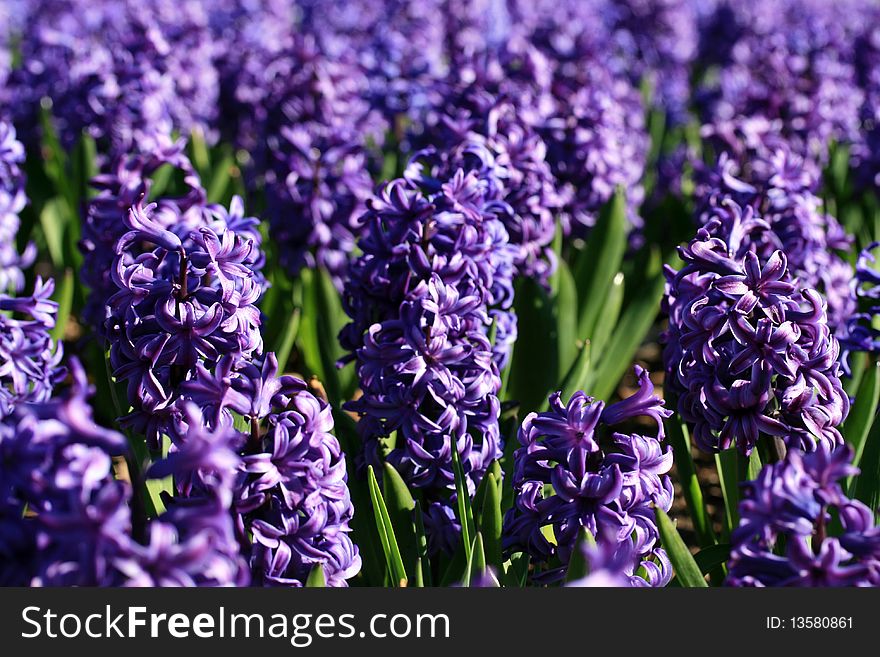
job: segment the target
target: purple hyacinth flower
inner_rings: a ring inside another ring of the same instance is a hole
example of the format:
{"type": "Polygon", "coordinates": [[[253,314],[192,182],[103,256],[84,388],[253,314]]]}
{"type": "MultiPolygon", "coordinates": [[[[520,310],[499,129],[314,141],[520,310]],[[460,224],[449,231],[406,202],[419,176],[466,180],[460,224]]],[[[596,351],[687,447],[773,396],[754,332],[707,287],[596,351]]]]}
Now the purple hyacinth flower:
{"type": "Polygon", "coordinates": [[[555,557],[564,565],[568,563],[582,527],[614,553],[619,551],[628,557],[618,562],[615,576],[637,585],[665,586],[671,574],[667,559],[658,544],[659,536],[654,520],[652,506],[670,509],[673,495],[668,473],[672,464],[671,452],[663,449],[662,421],[671,414],[655,394],[646,370],[639,368],[636,373],[640,387],[639,393],[608,407],[579,391],[564,405],[558,392],[550,397],[550,411],[528,414],[519,431],[520,446],[515,453],[513,481],[515,496],[514,507],[504,516],[503,543],[506,552],[525,551],[534,563],[548,567],[544,577],[559,577],[564,570],[551,564],[555,557]],[[642,416],[652,417],[658,424],[656,435],[622,434],[621,424],[642,416]],[[543,530],[552,526],[555,544],[548,541],[543,530]]]}
{"type": "Polygon", "coordinates": [[[871,510],[859,501],[849,499],[838,481],[859,472],[851,465],[852,451],[848,445],[831,450],[820,444],[815,452],[806,454],[790,449],[783,460],[764,467],[756,479],[745,484],[743,498],[739,505],[740,523],[732,535],[732,550],[727,584],[733,586],[807,586],[812,587],[877,586],[880,581],[880,527],[876,526],[871,510]],[[840,515],[840,529],[832,536],[832,511],[840,515]]]}

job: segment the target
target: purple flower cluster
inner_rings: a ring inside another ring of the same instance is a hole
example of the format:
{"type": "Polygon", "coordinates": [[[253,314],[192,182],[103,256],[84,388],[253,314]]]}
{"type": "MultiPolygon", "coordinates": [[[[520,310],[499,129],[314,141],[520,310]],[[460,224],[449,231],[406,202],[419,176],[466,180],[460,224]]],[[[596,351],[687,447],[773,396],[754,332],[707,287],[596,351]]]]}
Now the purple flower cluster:
{"type": "Polygon", "coordinates": [[[696,187],[697,214],[701,223],[709,221],[728,198],[744,208],[751,207],[755,215],[768,225],[770,229],[750,233],[748,237],[752,249],[763,259],[768,259],[776,249],[785,252],[791,272],[804,285],[822,293],[828,304],[828,322],[835,336],[842,337],[855,306],[850,292],[853,276],[852,266],[837,253],[849,252],[852,241],[834,217],[823,211],[823,203],[817,194],[820,173],[817,165],[794,152],[788,141],[780,135],[780,122],[757,117],[737,119],[703,127],[702,136],[720,155],[714,167],[697,164],[696,187]]]}
{"type": "Polygon", "coordinates": [[[252,140],[250,147],[254,171],[260,172],[253,183],[265,185],[270,233],[277,244],[282,265],[294,276],[303,267],[321,266],[329,272],[340,289],[357,236],[357,217],[364,211],[364,202],[372,191],[368,144],[382,141],[383,125],[365,99],[368,81],[358,64],[349,58],[328,56],[313,37],[297,35],[290,44],[268,61],[260,55],[254,64],[245,63],[252,77],[240,82],[239,95],[250,102],[251,127],[243,127],[241,137],[245,145],[252,140]],[[246,91],[252,91],[255,98],[247,98],[246,91]]]}
{"type": "MultiPolygon", "coordinates": [[[[566,583],[566,587],[591,588],[630,588],[651,586],[645,577],[628,575],[632,570],[633,563],[639,561],[633,555],[633,543],[629,541],[618,543],[613,540],[583,546],[584,557],[588,567],[588,575],[566,583]]],[[[651,566],[661,569],[655,575],[658,581],[667,582],[671,579],[671,573],[663,571],[671,566],[667,559],[651,562],[651,566]]]]}
{"type": "Polygon", "coordinates": [[[698,47],[696,4],[689,0],[600,0],[600,10],[617,52],[618,66],[636,82],[648,82],[654,91],[654,103],[665,110],[673,122],[682,123],[687,117],[690,95],[690,72],[698,47]]]}
{"type": "Polygon", "coordinates": [[[172,0],[150,0],[146,3],[102,1],[56,0],[32,3],[21,34],[22,68],[13,72],[10,82],[18,99],[15,109],[16,119],[31,128],[43,98],[51,99],[52,113],[63,145],[72,146],[84,129],[103,144],[108,152],[116,152],[170,135],[173,129],[187,134],[196,129],[211,136],[216,118],[218,83],[208,17],[200,2],[176,2],[172,0]]]}
{"type": "MultiPolygon", "coordinates": [[[[361,415],[359,426],[367,462],[376,466],[386,460],[398,470],[410,486],[424,490],[427,503],[439,503],[431,518],[448,527],[443,508],[454,485],[452,449],[457,449],[471,495],[491,462],[501,456],[498,422],[500,375],[490,339],[490,308],[505,310],[512,299],[513,250],[488,194],[488,183],[474,172],[457,171],[452,178],[433,189],[423,190],[407,179],[390,182],[376,198],[370,200],[364,217],[365,233],[359,244],[363,254],[353,263],[344,294],[344,307],[353,321],[343,329],[339,339],[354,359],[363,395],[346,406],[361,415]]],[[[442,543],[433,532],[434,544],[442,543]]]]}
{"type": "Polygon", "coordinates": [[[663,419],[672,414],[656,395],[647,371],[636,367],[639,391],[627,399],[608,406],[577,391],[565,405],[558,392],[550,397],[550,408],[547,412],[529,414],[523,422],[518,436],[521,447],[516,450],[513,480],[516,501],[503,520],[503,545],[507,552],[523,551],[530,555],[533,562],[546,564],[555,556],[564,564],[568,563],[581,529],[585,528],[597,541],[613,545],[613,552],[628,555],[626,563],[618,559],[619,577],[634,583],[664,586],[672,575],[666,553],[659,547],[653,505],[668,511],[673,499],[672,483],[667,474],[672,466],[672,451],[663,448],[663,419]],[[655,434],[623,433],[627,424],[639,417],[648,417],[656,423],[655,434]],[[552,527],[553,542],[544,531],[552,527]]]}
{"type": "Polygon", "coordinates": [[[817,442],[833,447],[843,441],[837,429],[849,411],[849,400],[840,383],[839,345],[827,324],[824,299],[813,289],[800,287],[789,270],[785,254],[778,249],[765,259],[752,249],[762,233],[770,230],[766,222],[756,217],[751,207],[742,208],[727,198],[689,244],[678,249],[685,266],[679,271],[668,268],[666,306],[669,316],[664,355],[669,389],[678,396],[678,410],[684,420],[694,425],[694,440],[699,447],[710,452],[735,446],[748,455],[762,434],[781,437],[794,447],[812,450],[817,442]]]}
{"type": "Polygon", "coordinates": [[[261,258],[254,220],[243,216],[241,200],[235,198],[230,209],[210,205],[197,212],[186,213],[174,203],[144,205],[138,200],[124,220],[128,231],[118,240],[111,275],[117,291],[106,301],[108,316],[104,326],[110,346],[110,364],[115,379],[126,382],[132,410],[121,422],[145,437],[154,449],[161,443],[161,435],[172,435],[181,409],[175,404],[181,384],[195,374],[197,364],[212,369],[223,354],[248,358],[261,353],[260,314],[255,304],[264,290],[256,270],[261,258]]]}
{"type": "Polygon", "coordinates": [[[58,304],[50,300],[55,283],[50,279],[45,283],[38,277],[35,282],[33,294],[28,297],[16,297],[0,294],[0,419],[12,412],[16,405],[23,402],[42,402],[48,400],[56,383],[66,375],[65,369],[59,366],[63,352],[62,347],[51,339],[49,332],[55,326],[58,304]]]}
{"type": "Polygon", "coordinates": [[[143,198],[149,197],[153,188],[152,176],[163,167],[171,174],[170,178],[180,178],[183,187],[174,198],[166,189],[157,201],[160,214],[167,213],[181,215],[186,225],[193,227],[202,223],[202,215],[206,206],[206,193],[198,176],[184,152],[185,143],[167,141],[161,147],[139,153],[121,154],[112,160],[105,171],[94,178],[90,183],[97,193],[88,202],[83,213],[82,237],[79,244],[84,259],[80,274],[90,292],[82,314],[87,323],[100,334],[104,334],[107,315],[107,301],[118,289],[112,277],[112,269],[106,265],[115,258],[117,241],[128,231],[125,221],[131,207],[143,198]]]}
{"type": "Polygon", "coordinates": [[[848,498],[838,481],[859,472],[851,464],[852,450],[845,445],[831,452],[822,447],[809,455],[791,449],[783,461],[765,467],[754,481],[744,483],[744,495],[739,507],[740,523],[732,535],[732,550],[727,584],[732,586],[765,587],[769,586],[836,587],[880,585],[880,528],[876,525],[873,511],[862,503],[848,498]],[[834,523],[832,515],[840,520],[840,534],[832,537],[834,523]]]}
{"type": "Polygon", "coordinates": [[[447,67],[446,54],[447,22],[457,20],[459,7],[452,9],[446,0],[388,0],[378,3],[367,0],[335,0],[319,2],[306,0],[303,4],[302,29],[315,35],[334,58],[344,53],[352,54],[369,79],[368,98],[372,106],[391,122],[399,114],[407,114],[425,104],[427,92],[433,82],[445,74],[447,67]]]}
{"type": "Polygon", "coordinates": [[[798,153],[823,160],[830,141],[858,142],[862,93],[857,84],[851,44],[856,35],[854,28],[862,13],[816,0],[750,0],[718,6],[728,24],[736,26],[729,52],[729,60],[722,63],[716,82],[703,89],[707,122],[723,121],[742,116],[781,120],[783,133],[798,153]]]}
{"type": "Polygon", "coordinates": [[[175,497],[165,496],[166,512],[149,523],[147,539],[144,544],[134,543],[114,563],[128,586],[246,586],[250,580],[250,573],[241,554],[231,510],[234,487],[241,468],[241,459],[236,452],[240,439],[239,433],[230,427],[208,429],[199,408],[190,402],[181,405],[181,420],[173,433],[171,446],[167,457],[153,464],[146,474],[150,478],[173,477],[178,493],[175,497]]]}
{"type": "Polygon", "coordinates": [[[872,5],[865,8],[867,14],[864,20],[864,28],[858,36],[854,45],[858,83],[865,96],[861,111],[863,141],[853,146],[852,157],[857,173],[857,181],[862,187],[873,188],[880,187],[880,120],[880,8],[872,5]]]}
{"type": "Polygon", "coordinates": [[[54,289],[54,280],[44,281],[37,275],[31,296],[22,296],[25,280],[23,271],[33,263],[36,253],[35,245],[29,243],[21,254],[17,251],[16,242],[20,225],[19,212],[26,206],[25,177],[19,166],[24,161],[24,150],[12,126],[5,122],[0,122],[0,418],[8,416],[18,403],[33,401],[45,401],[51,396],[54,386],[67,372],[59,366],[63,353],[62,347],[51,339],[49,332],[55,327],[58,304],[51,300],[54,289]]]}
{"type": "Polygon", "coordinates": [[[476,86],[460,92],[458,101],[450,104],[449,112],[433,118],[433,125],[420,136],[419,141],[430,144],[426,149],[416,152],[405,175],[413,180],[438,188],[442,181],[447,180],[459,169],[473,171],[489,185],[488,197],[495,200],[495,212],[507,230],[510,243],[516,248],[514,263],[517,275],[535,278],[544,283],[555,268],[555,255],[550,246],[555,235],[556,224],[554,213],[560,202],[555,192],[555,181],[545,158],[547,147],[530,125],[521,118],[521,113],[510,100],[500,100],[476,86]]]}
{"type": "Polygon", "coordinates": [[[554,111],[541,122],[539,132],[547,145],[547,160],[556,179],[557,191],[563,199],[561,218],[566,234],[582,238],[595,223],[602,206],[609,201],[618,186],[627,190],[628,221],[635,229],[643,226],[638,211],[645,194],[641,184],[649,143],[644,124],[644,111],[639,93],[626,79],[614,74],[600,62],[584,57],[558,67],[554,82],[554,111]]]}
{"type": "Polygon", "coordinates": [[[857,304],[856,312],[852,313],[848,323],[845,337],[841,339],[844,366],[848,367],[848,357],[851,352],[861,352],[876,353],[880,352],[880,330],[876,327],[875,319],[880,313],[880,303],[876,300],[880,299],[880,274],[875,266],[876,258],[874,254],[880,243],[874,242],[864,249],[860,254],[857,262],[855,279],[852,291],[854,300],[857,304]]]}
{"type": "MultiPolygon", "coordinates": [[[[180,480],[210,482],[210,495],[203,486],[200,497],[195,496],[179,502],[147,526],[147,542],[138,543],[131,508],[131,490],[127,482],[115,478],[112,458],[126,454],[128,445],[122,435],[95,425],[87,398],[90,393],[82,368],[73,360],[73,388],[47,401],[22,404],[0,422],[0,549],[0,580],[4,585],[67,586],[222,586],[247,584],[247,571],[238,554],[229,507],[228,485],[236,474],[238,456],[221,446],[225,437],[219,433],[210,434],[194,425],[187,430],[187,447],[176,447],[168,459],[153,465],[155,476],[173,475],[180,480]]],[[[198,409],[189,409],[189,420],[198,409]]]]}
{"type": "MultiPolygon", "coordinates": [[[[229,356],[222,357],[213,374],[199,363],[195,378],[183,384],[183,395],[205,411],[205,420],[210,426],[231,428],[237,416],[250,421],[250,435],[240,434],[233,444],[236,453],[241,454],[241,463],[233,488],[233,508],[238,539],[251,567],[254,585],[302,586],[315,565],[321,565],[328,586],[344,586],[360,569],[360,557],[348,534],[353,511],[347,481],[345,457],[332,431],[334,423],[330,406],[309,392],[304,382],[291,376],[277,376],[278,363],[270,352],[260,363],[229,356]]],[[[184,482],[183,492],[189,495],[192,488],[206,488],[199,482],[184,482]]]]}
{"type": "Polygon", "coordinates": [[[0,423],[0,581],[4,585],[99,585],[114,581],[113,559],[131,534],[131,517],[127,506],[128,492],[126,485],[113,479],[111,456],[125,453],[126,443],[123,435],[95,426],[86,398],[87,388],[84,371],[74,362],[75,386],[65,394],[52,399],[19,404],[0,423]]]}
{"type": "Polygon", "coordinates": [[[15,128],[8,122],[0,121],[0,291],[20,292],[24,285],[23,271],[33,263],[36,255],[36,248],[32,243],[27,245],[22,253],[17,252],[16,243],[21,223],[19,215],[28,203],[25,191],[25,177],[20,165],[24,162],[25,154],[23,145],[17,140],[15,128]]]}

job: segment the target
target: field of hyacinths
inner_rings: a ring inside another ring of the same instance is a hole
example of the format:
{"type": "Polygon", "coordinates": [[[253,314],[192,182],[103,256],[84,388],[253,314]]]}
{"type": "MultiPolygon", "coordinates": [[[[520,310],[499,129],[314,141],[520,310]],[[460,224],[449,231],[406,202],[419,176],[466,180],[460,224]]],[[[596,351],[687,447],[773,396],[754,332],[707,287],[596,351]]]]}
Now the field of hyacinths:
{"type": "Polygon", "coordinates": [[[880,586],[880,364],[880,91],[880,4],[864,0],[62,0],[0,0],[0,586],[880,586]]]}

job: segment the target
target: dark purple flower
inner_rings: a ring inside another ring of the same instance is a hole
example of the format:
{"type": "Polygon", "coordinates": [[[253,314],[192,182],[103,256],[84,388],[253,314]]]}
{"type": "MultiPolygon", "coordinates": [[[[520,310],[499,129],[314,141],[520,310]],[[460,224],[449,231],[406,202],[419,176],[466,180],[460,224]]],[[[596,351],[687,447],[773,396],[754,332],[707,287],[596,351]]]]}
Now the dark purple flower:
{"type": "Polygon", "coordinates": [[[585,528],[598,542],[606,543],[628,555],[627,563],[620,563],[617,575],[628,581],[643,580],[639,583],[663,587],[672,575],[666,557],[658,543],[659,534],[654,521],[653,505],[669,510],[673,496],[671,482],[667,474],[672,464],[671,451],[662,449],[662,421],[671,414],[655,394],[647,372],[636,367],[640,390],[634,396],[606,407],[579,391],[564,406],[560,392],[550,396],[550,411],[529,414],[523,422],[519,435],[520,448],[515,452],[513,483],[515,494],[514,506],[504,518],[503,543],[506,552],[524,551],[537,563],[550,567],[549,575],[560,573],[553,560],[567,565],[581,529],[585,528]],[[614,429],[640,415],[651,417],[657,424],[656,435],[625,434],[614,429]],[[552,527],[554,542],[549,541],[544,531],[552,527]]]}
{"type": "Polygon", "coordinates": [[[512,263],[505,230],[486,199],[487,183],[473,172],[458,171],[451,179],[423,191],[407,180],[392,181],[370,202],[363,218],[366,233],[359,243],[363,254],[353,264],[343,300],[352,321],[339,336],[355,361],[363,395],[347,407],[361,415],[359,425],[367,462],[377,467],[384,459],[394,465],[409,485],[425,490],[427,504],[445,501],[454,488],[452,449],[457,449],[471,495],[491,462],[501,455],[498,426],[500,377],[489,337],[492,323],[488,312],[491,304],[509,308],[512,263]]]}
{"type": "Polygon", "coordinates": [[[339,288],[357,237],[357,218],[364,210],[364,202],[372,190],[370,174],[370,144],[382,143],[384,124],[366,101],[368,81],[362,69],[348,51],[336,56],[327,52],[313,35],[297,35],[285,41],[283,47],[267,52],[257,50],[247,55],[238,84],[237,96],[244,108],[237,142],[250,152],[251,163],[248,169],[251,186],[257,188],[265,186],[270,233],[278,245],[281,262],[291,275],[296,275],[302,267],[321,266],[329,272],[339,288]]]}
{"type": "Polygon", "coordinates": [[[208,24],[208,15],[199,2],[178,3],[171,0],[150,0],[145,4],[103,0],[84,6],[79,2],[68,0],[60,2],[38,2],[29,13],[21,36],[22,67],[13,72],[10,82],[19,98],[15,108],[16,118],[32,128],[44,98],[50,99],[53,119],[63,145],[73,146],[83,130],[98,140],[103,153],[124,152],[136,145],[157,144],[177,130],[188,136],[193,130],[213,138],[217,111],[218,77],[214,62],[215,55],[208,24]]]}
{"type": "Polygon", "coordinates": [[[185,210],[170,200],[143,207],[138,200],[124,221],[129,231],[119,237],[111,276],[117,291],[106,301],[108,318],[104,327],[110,346],[110,363],[116,379],[127,383],[129,400],[133,408],[123,423],[146,437],[151,445],[159,445],[161,435],[171,432],[181,411],[175,405],[182,384],[195,375],[198,364],[211,370],[223,355],[247,359],[262,352],[261,317],[255,305],[263,291],[263,280],[258,270],[263,261],[252,224],[242,219],[240,201],[234,202],[230,213],[221,208],[193,206],[185,210]],[[230,225],[243,231],[237,234],[230,225]]]}
{"type": "Polygon", "coordinates": [[[90,290],[83,316],[93,329],[103,334],[107,311],[107,301],[117,290],[107,263],[116,257],[116,243],[129,230],[125,222],[132,208],[143,198],[148,197],[153,185],[152,177],[160,168],[167,167],[184,180],[185,191],[177,197],[164,196],[156,200],[159,214],[175,213],[186,218],[183,224],[192,228],[202,222],[206,204],[206,195],[199,178],[184,152],[185,143],[168,141],[163,147],[149,151],[120,155],[108,165],[107,170],[94,178],[90,183],[97,193],[86,205],[79,248],[83,254],[82,279],[90,290]]]}
{"type": "Polygon", "coordinates": [[[113,479],[111,456],[125,453],[128,444],[123,436],[95,425],[86,397],[89,392],[84,372],[77,362],[73,361],[74,386],[51,399],[18,404],[0,422],[0,549],[4,556],[0,579],[6,583],[67,586],[74,585],[98,586],[113,583],[112,557],[128,539],[130,531],[127,485],[113,479]]]}
{"type": "Polygon", "coordinates": [[[859,141],[860,113],[863,95],[857,84],[852,45],[862,13],[860,6],[847,9],[832,6],[820,1],[776,0],[769,2],[750,0],[745,2],[719,3],[718,10],[732,33],[729,54],[716,76],[707,76],[708,82],[701,91],[705,110],[704,117],[710,123],[733,119],[739,116],[780,119],[782,131],[798,153],[824,161],[830,140],[847,143],[859,141]]]}
{"type": "Polygon", "coordinates": [[[421,184],[438,185],[459,169],[475,172],[488,183],[489,197],[495,200],[495,211],[506,229],[511,246],[516,250],[513,259],[517,274],[534,278],[545,283],[555,267],[555,256],[550,246],[556,231],[554,211],[559,209],[561,201],[555,191],[555,180],[546,159],[546,146],[535,130],[520,116],[524,111],[507,100],[499,100],[476,83],[454,95],[447,113],[431,118],[433,124],[424,129],[418,140],[431,146],[416,153],[405,175],[421,184]]]}
{"type": "Polygon", "coordinates": [[[749,206],[770,229],[749,234],[753,250],[764,260],[778,249],[785,253],[792,273],[805,285],[823,293],[828,302],[828,322],[836,337],[843,339],[848,321],[855,308],[849,291],[853,275],[852,268],[842,255],[850,249],[852,240],[834,217],[824,212],[822,201],[817,194],[820,179],[818,165],[795,153],[789,141],[780,135],[780,121],[772,122],[762,118],[740,118],[705,126],[702,131],[704,138],[720,155],[715,166],[696,164],[696,182],[697,214],[701,223],[710,220],[728,198],[743,207],[749,206]]]}
{"type": "Polygon", "coordinates": [[[739,505],[740,524],[732,534],[733,545],[727,585],[738,586],[877,586],[880,581],[880,527],[875,526],[872,511],[859,501],[849,499],[838,482],[842,478],[858,474],[858,469],[850,465],[852,450],[846,445],[831,451],[821,444],[814,453],[805,454],[797,450],[789,450],[784,460],[764,467],[756,479],[745,484],[743,498],[739,505]],[[841,528],[839,534],[832,536],[832,510],[839,515],[841,528]]]}
{"type": "MultiPolygon", "coordinates": [[[[254,585],[303,586],[314,566],[320,565],[329,586],[342,586],[360,570],[360,554],[348,535],[353,511],[347,483],[345,456],[332,432],[334,423],[330,405],[314,396],[303,381],[291,376],[277,376],[278,364],[273,353],[252,361],[224,355],[212,373],[200,363],[195,378],[180,386],[187,405],[206,409],[202,420],[217,431],[230,431],[238,436],[221,445],[221,452],[193,445],[188,453],[195,463],[229,458],[222,448],[231,444],[241,462],[231,490],[238,543],[251,571],[254,585]],[[249,434],[240,434],[231,428],[236,417],[242,418],[249,427],[249,434]]],[[[205,486],[200,477],[188,486],[193,489],[217,489],[216,485],[205,486]]]]}
{"type": "Polygon", "coordinates": [[[851,297],[858,306],[850,318],[845,336],[841,341],[844,352],[844,365],[848,364],[848,357],[853,352],[862,352],[877,353],[880,349],[880,331],[875,327],[874,319],[880,312],[880,303],[876,300],[880,299],[880,274],[875,267],[876,259],[874,253],[880,244],[876,242],[866,247],[859,255],[856,268],[856,276],[851,289],[851,297]]]}
{"type": "Polygon", "coordinates": [[[679,272],[669,269],[666,305],[670,325],[664,337],[668,387],[678,398],[678,409],[684,419],[694,425],[694,440],[701,449],[714,451],[735,446],[748,455],[762,434],[781,437],[794,447],[812,450],[817,442],[833,447],[843,441],[837,428],[847,416],[850,402],[840,382],[839,347],[827,324],[824,301],[816,290],[800,287],[790,273],[784,252],[776,250],[764,261],[753,250],[769,227],[755,216],[751,207],[742,208],[728,198],[688,245],[679,249],[684,266],[679,272]]]}

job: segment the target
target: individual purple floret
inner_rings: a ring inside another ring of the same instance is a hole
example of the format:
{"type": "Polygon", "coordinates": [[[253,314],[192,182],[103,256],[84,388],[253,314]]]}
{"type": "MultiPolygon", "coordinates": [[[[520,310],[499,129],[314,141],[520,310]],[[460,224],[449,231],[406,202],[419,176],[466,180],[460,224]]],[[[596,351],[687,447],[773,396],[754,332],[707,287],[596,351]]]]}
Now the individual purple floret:
{"type": "Polygon", "coordinates": [[[860,14],[854,7],[852,11],[817,0],[749,0],[719,5],[719,11],[728,12],[727,24],[738,26],[728,61],[723,64],[718,75],[708,78],[716,81],[706,86],[702,93],[706,110],[704,118],[710,123],[745,116],[781,120],[783,132],[797,153],[824,161],[829,142],[858,142],[862,93],[857,84],[853,59],[854,22],[860,14]]]}
{"type": "MultiPolygon", "coordinates": [[[[184,395],[204,410],[206,421],[217,427],[231,427],[233,413],[250,420],[250,435],[241,434],[235,450],[243,456],[234,487],[234,508],[238,538],[250,565],[254,584],[282,586],[303,586],[313,568],[321,565],[327,586],[342,586],[359,571],[361,562],[358,550],[349,537],[349,525],[353,512],[347,481],[345,457],[336,438],[331,433],[334,423],[330,406],[310,393],[304,382],[291,376],[277,376],[278,365],[273,354],[268,354],[260,366],[227,356],[222,358],[213,375],[200,365],[196,378],[184,384],[184,395]]],[[[192,487],[201,488],[198,481],[192,487]]]]}
{"type": "Polygon", "coordinates": [[[261,353],[260,314],[255,305],[264,290],[257,268],[262,259],[258,243],[252,236],[253,226],[243,218],[240,200],[235,200],[230,210],[211,206],[190,216],[173,203],[144,205],[139,200],[124,221],[129,231],[117,240],[111,276],[118,291],[107,300],[106,336],[110,345],[110,365],[115,379],[126,382],[132,410],[121,422],[145,437],[154,449],[179,420],[180,409],[175,404],[182,383],[195,375],[197,364],[212,369],[223,354],[248,358],[261,353]]]}
{"type": "Polygon", "coordinates": [[[16,245],[21,224],[19,216],[28,201],[25,192],[25,177],[21,167],[25,159],[24,146],[17,140],[15,128],[8,122],[0,121],[0,292],[20,292],[24,286],[24,271],[33,263],[36,255],[36,246],[29,242],[22,253],[18,252],[16,245]]]}
{"type": "Polygon", "coordinates": [[[844,445],[831,452],[821,445],[815,452],[806,454],[790,449],[783,461],[764,467],[756,479],[745,483],[743,498],[739,505],[740,523],[732,535],[732,548],[727,585],[764,587],[769,586],[821,587],[880,586],[880,528],[876,525],[873,512],[860,501],[848,498],[838,480],[858,473],[858,469],[851,465],[852,449],[844,445]],[[839,518],[840,530],[834,531],[834,517],[839,518]]]}
{"type": "Polygon", "coordinates": [[[490,338],[489,307],[507,300],[512,291],[510,280],[499,275],[512,269],[505,229],[486,201],[487,184],[474,173],[458,172],[440,187],[426,192],[403,179],[391,182],[369,204],[364,218],[365,234],[359,244],[363,254],[353,263],[343,302],[352,322],[341,331],[340,340],[354,359],[363,395],[346,406],[361,416],[359,427],[367,463],[378,467],[384,459],[393,465],[411,487],[423,489],[427,503],[446,501],[454,487],[452,448],[457,449],[471,495],[491,462],[501,456],[498,424],[500,377],[490,338]]]}
{"type": "Polygon", "coordinates": [[[804,285],[822,293],[827,302],[828,323],[837,338],[844,336],[848,320],[855,309],[850,290],[853,278],[852,266],[839,254],[850,251],[852,240],[835,218],[825,212],[818,194],[820,175],[818,166],[794,152],[788,141],[779,134],[780,122],[757,118],[741,119],[704,126],[702,133],[706,144],[710,144],[719,156],[715,165],[711,167],[697,163],[695,171],[697,211],[700,223],[710,220],[726,199],[731,199],[742,207],[750,206],[770,229],[749,234],[751,248],[763,259],[769,258],[776,249],[785,252],[791,272],[804,285]]]}
{"type": "Polygon", "coordinates": [[[665,586],[672,572],[666,554],[659,546],[653,506],[669,510],[674,493],[668,474],[672,464],[672,452],[663,448],[663,419],[672,414],[656,395],[646,370],[636,367],[639,391],[629,398],[608,406],[577,391],[565,405],[558,392],[550,397],[550,408],[547,412],[529,414],[524,420],[518,436],[521,447],[515,452],[513,482],[516,501],[504,518],[503,545],[507,552],[525,551],[534,563],[550,566],[550,575],[561,575],[562,570],[551,565],[555,557],[564,565],[568,563],[582,527],[600,542],[607,542],[629,552],[630,558],[619,574],[626,579],[640,578],[653,586],[665,586]],[[623,433],[625,423],[639,417],[647,417],[657,424],[654,434],[623,433]],[[545,528],[552,528],[554,542],[548,540],[545,528]]]}
{"type": "Polygon", "coordinates": [[[668,267],[666,308],[669,314],[669,327],[664,337],[668,389],[678,396],[678,409],[684,420],[692,424],[695,443],[705,451],[718,451],[735,445],[742,453],[749,454],[761,435],[778,436],[794,447],[813,450],[818,442],[832,447],[843,442],[838,428],[849,411],[849,400],[840,382],[839,346],[827,324],[824,299],[815,290],[800,287],[789,271],[785,253],[778,250],[763,259],[750,249],[768,227],[748,206],[744,209],[727,199],[687,246],[678,249],[685,266],[679,272],[668,267]]]}

